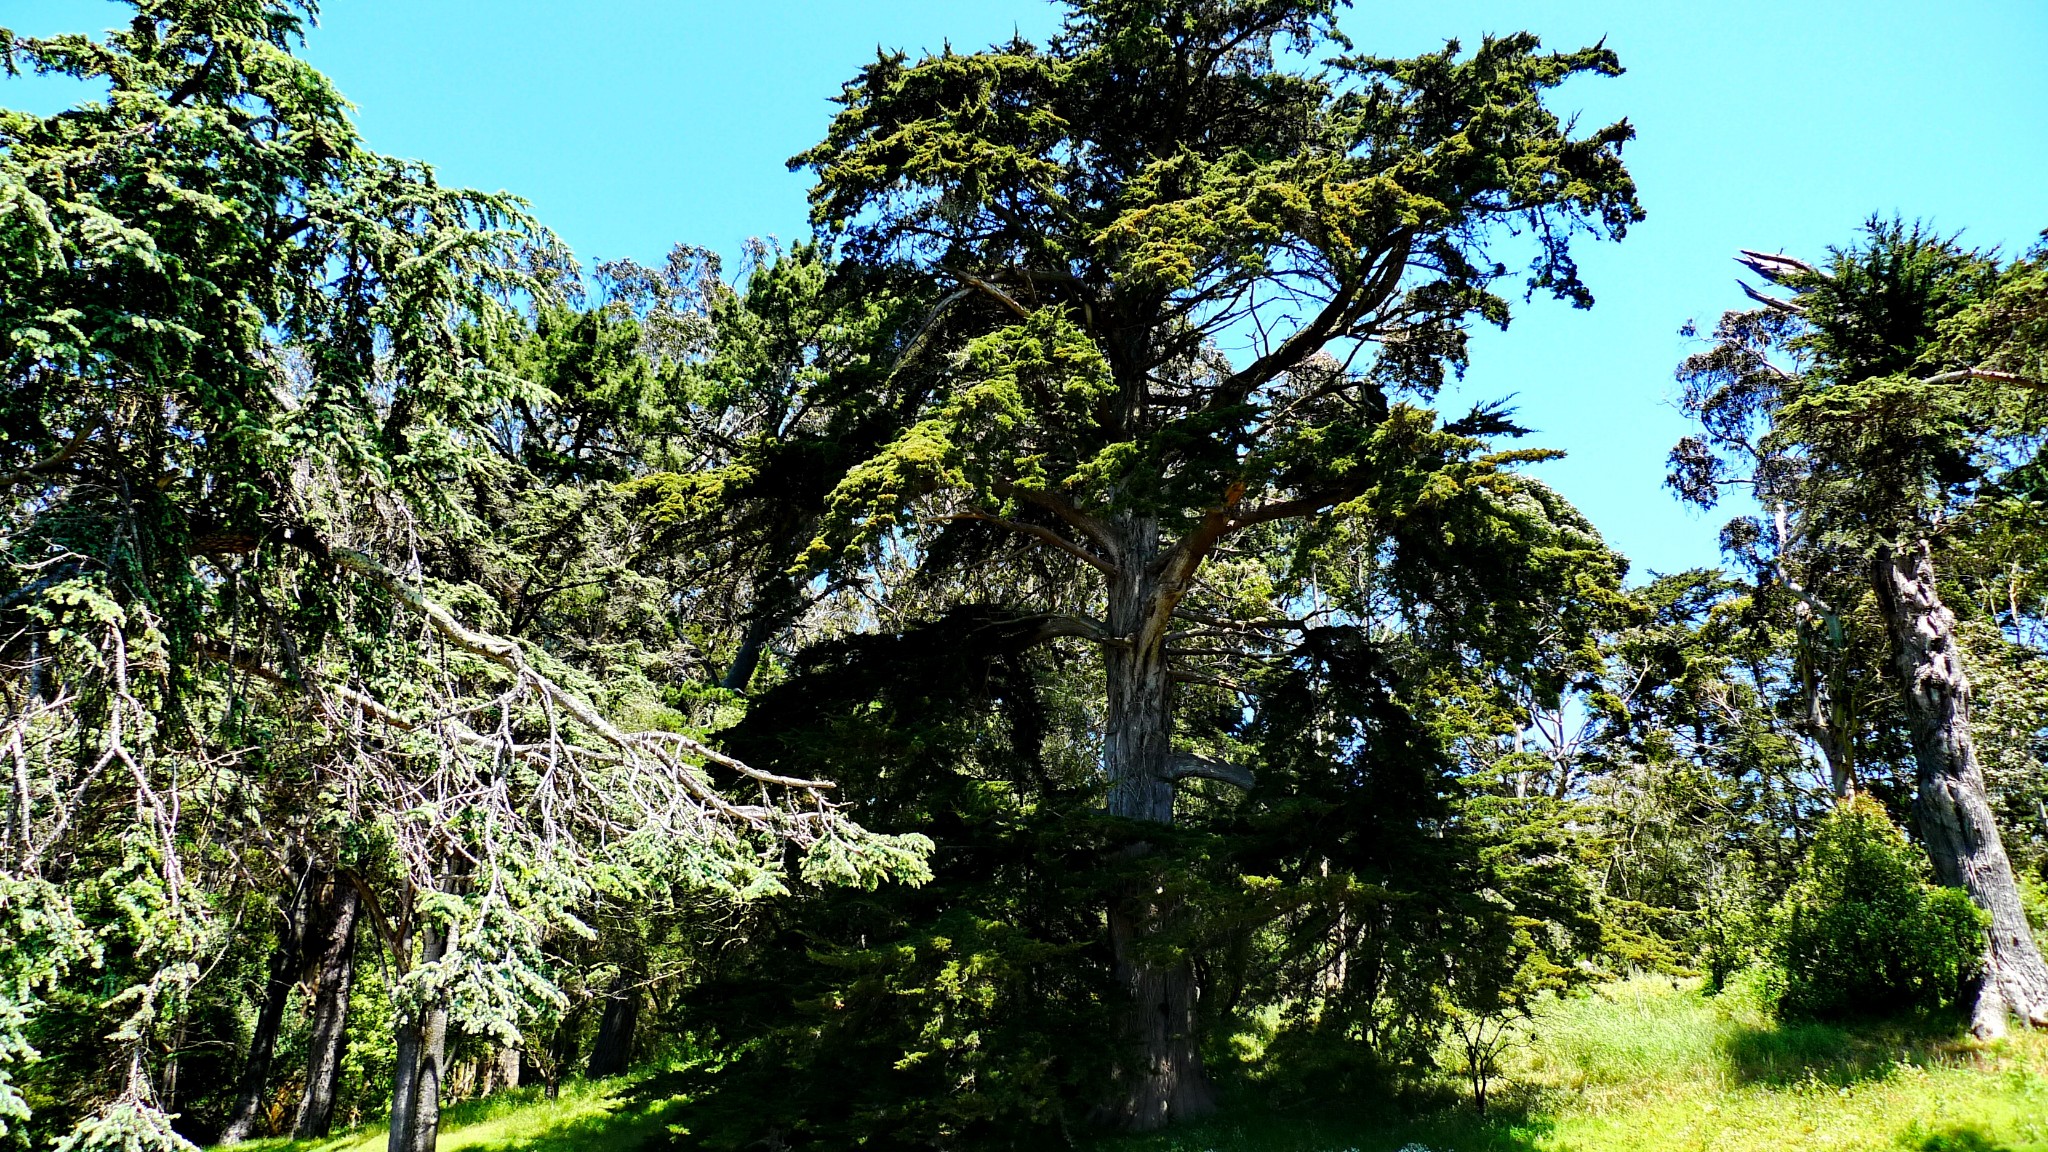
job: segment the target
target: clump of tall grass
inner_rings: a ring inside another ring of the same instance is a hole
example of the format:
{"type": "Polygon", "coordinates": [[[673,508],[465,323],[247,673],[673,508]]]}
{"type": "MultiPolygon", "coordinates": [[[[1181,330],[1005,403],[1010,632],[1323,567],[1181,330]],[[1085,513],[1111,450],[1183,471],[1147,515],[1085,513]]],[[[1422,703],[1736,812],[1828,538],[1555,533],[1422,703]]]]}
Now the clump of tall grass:
{"type": "Polygon", "coordinates": [[[1567,1089],[1636,1084],[1673,1077],[1718,1078],[1724,1069],[1720,1054],[1725,1040],[1736,1030],[1768,1024],[1767,1015],[1747,996],[1706,996],[1695,982],[1652,976],[1638,976],[1568,998],[1549,1001],[1538,1011],[1531,1025],[1537,1042],[1528,1047],[1523,1074],[1549,1087],[1567,1089]]]}

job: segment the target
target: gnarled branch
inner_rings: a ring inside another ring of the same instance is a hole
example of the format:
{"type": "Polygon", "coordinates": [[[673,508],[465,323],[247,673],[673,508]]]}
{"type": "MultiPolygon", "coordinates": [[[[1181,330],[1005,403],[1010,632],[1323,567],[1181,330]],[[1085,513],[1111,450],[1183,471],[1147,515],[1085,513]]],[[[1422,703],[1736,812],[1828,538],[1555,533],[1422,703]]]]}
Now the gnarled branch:
{"type": "Polygon", "coordinates": [[[1164,772],[1164,778],[1171,781],[1193,778],[1213,779],[1249,792],[1255,786],[1255,773],[1246,767],[1190,753],[1176,753],[1164,772]]]}

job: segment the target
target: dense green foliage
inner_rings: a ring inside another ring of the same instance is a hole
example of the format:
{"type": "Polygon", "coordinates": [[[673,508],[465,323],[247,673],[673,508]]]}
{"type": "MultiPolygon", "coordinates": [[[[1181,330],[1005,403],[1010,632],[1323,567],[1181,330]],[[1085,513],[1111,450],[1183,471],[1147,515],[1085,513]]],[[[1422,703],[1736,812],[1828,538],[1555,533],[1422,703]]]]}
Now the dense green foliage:
{"type": "Polygon", "coordinates": [[[1622,237],[1640,217],[1622,122],[1584,132],[1557,102],[1560,85],[1621,70],[1604,45],[1555,53],[1524,32],[1399,60],[1361,53],[1328,0],[1078,0],[1048,41],[875,59],[848,83],[822,141],[791,162],[813,178],[811,239],[582,269],[516,198],[442,187],[429,166],[371,152],[327,79],[293,55],[311,8],[285,0],[131,0],[132,20],[102,37],[0,38],[6,66],[91,80],[106,90],[60,116],[0,115],[0,1147],[152,1150],[391,1121],[390,1152],[431,1148],[441,1107],[526,1084],[489,1122],[606,1126],[599,1103],[637,1085],[623,1133],[703,1147],[1038,1147],[1234,1109],[1423,1110],[1419,1133],[1529,1146],[1530,1031],[1574,1037],[1620,993],[1578,994],[1633,971],[1704,980],[1721,998],[1646,1016],[1699,1022],[1738,1064],[1772,986],[1789,1018],[1912,1011],[1935,1034],[2006,983],[2048,852],[2043,403],[2048,386],[2048,248],[2012,258],[1881,220],[1822,264],[1746,255],[1785,295],[1727,315],[1678,374],[1701,432],[1674,452],[1674,487],[1701,505],[1739,484],[1760,502],[1724,534],[1734,567],[1641,579],[1534,469],[1550,457],[1499,403],[1448,416],[1432,407],[1479,323],[1506,325],[1512,285],[1590,307],[1573,245],[1622,237]],[[1880,578],[1897,556],[1920,556],[1917,617],[1880,578]],[[1959,868],[1953,828],[1999,846],[1995,869],[1959,868]]]}
{"type": "Polygon", "coordinates": [[[1784,1007],[1801,1015],[1883,1014],[1957,1006],[1970,980],[1980,974],[1985,916],[1961,890],[1930,885],[1924,878],[1925,862],[1873,801],[1860,797],[1832,812],[1818,825],[1809,851],[1776,913],[1774,950],[1785,972],[1784,1007]]]}

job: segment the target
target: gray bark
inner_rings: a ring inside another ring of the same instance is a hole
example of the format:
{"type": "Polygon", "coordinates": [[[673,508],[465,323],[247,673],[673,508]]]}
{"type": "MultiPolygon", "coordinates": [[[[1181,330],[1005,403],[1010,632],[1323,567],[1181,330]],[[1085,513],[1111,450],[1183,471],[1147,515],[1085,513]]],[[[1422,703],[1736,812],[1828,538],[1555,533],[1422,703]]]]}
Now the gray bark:
{"type": "Polygon", "coordinates": [[[1972,1014],[1974,1032],[1986,1037],[2003,1033],[2009,1011],[2036,1025],[2048,1025],[2048,970],[2027,923],[2014,876],[1991,809],[1971,734],[1971,690],[1951,613],[1939,598],[1929,544],[1924,540],[1903,556],[1881,546],[1873,566],[1874,589],[1895,641],[1895,670],[1911,721],[1918,782],[1914,812],[1937,878],[1942,884],[1965,889],[1990,916],[1984,975],[1972,1014]]]}
{"type": "Polygon", "coordinates": [[[323,1138],[330,1132],[337,1100],[346,1045],[346,1026],[351,1001],[354,966],[353,950],[361,895],[345,877],[332,877],[309,941],[313,1012],[306,1082],[295,1116],[293,1136],[300,1140],[323,1138]]]}
{"type": "MultiPolygon", "coordinates": [[[[1110,815],[1167,826],[1173,822],[1176,759],[1171,744],[1171,674],[1165,644],[1168,622],[1186,582],[1178,570],[1192,571],[1193,563],[1161,562],[1157,520],[1131,516],[1116,522],[1118,570],[1111,576],[1109,630],[1115,642],[1105,647],[1107,706],[1104,755],[1110,815]]],[[[1160,882],[1142,877],[1114,900],[1107,916],[1117,977],[1128,998],[1124,1028],[1127,1058],[1119,1073],[1118,1094],[1108,1107],[1111,1121],[1130,1130],[1147,1131],[1214,1112],[1216,1099],[1198,1047],[1198,988],[1190,960],[1161,961],[1146,946],[1173,909],[1159,898],[1160,882]]]]}
{"type": "MultiPolygon", "coordinates": [[[[436,999],[399,1023],[396,1032],[396,1062],[387,1152],[433,1152],[437,1140],[441,1085],[444,1074],[448,1009],[445,999],[436,999]]],[[[421,953],[421,964],[436,962],[445,954],[446,933],[427,927],[421,953]]]]}
{"type": "Polygon", "coordinates": [[[720,681],[720,687],[737,692],[745,692],[759,666],[761,656],[777,622],[758,616],[749,621],[733,660],[720,681]]]}
{"type": "Polygon", "coordinates": [[[275,1043],[300,966],[306,925],[306,878],[302,878],[284,909],[285,923],[269,965],[264,998],[255,1024],[235,1106],[217,1141],[221,1145],[238,1144],[253,1135],[261,1114],[272,1065],[275,1043]]]}
{"type": "Polygon", "coordinates": [[[1799,632],[1799,653],[1794,665],[1806,707],[1803,727],[1822,753],[1830,772],[1831,792],[1837,803],[1846,802],[1855,792],[1854,738],[1856,723],[1843,675],[1840,619],[1832,613],[1816,610],[1812,603],[1802,601],[1796,608],[1799,632]]]}

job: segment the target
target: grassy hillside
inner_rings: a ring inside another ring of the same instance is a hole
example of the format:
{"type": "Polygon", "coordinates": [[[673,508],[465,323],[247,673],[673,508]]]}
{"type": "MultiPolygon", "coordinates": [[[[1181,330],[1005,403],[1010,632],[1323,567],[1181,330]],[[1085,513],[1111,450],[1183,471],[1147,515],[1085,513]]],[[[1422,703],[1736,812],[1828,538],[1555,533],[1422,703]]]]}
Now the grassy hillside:
{"type": "MultiPolygon", "coordinates": [[[[1338,1099],[1307,1113],[1238,1118],[1155,1137],[1105,1141],[1099,1152],[1398,1152],[1725,1152],[1909,1150],[1913,1152],[2048,1152],[2048,1035],[2024,1034],[1988,1047],[1900,1024],[1852,1030],[1817,1025],[1779,1026],[1742,996],[1708,997],[1692,986],[1643,977],[1553,1005],[1537,1020],[1534,1038],[1512,1055],[1511,1080],[1484,1121],[1467,1104],[1417,1116],[1371,1110],[1338,1099]]],[[[526,1090],[452,1109],[442,1133],[440,1152],[629,1152],[653,1144],[683,1118],[684,1105],[661,1094],[658,1079],[623,1079],[571,1087],[551,1103],[526,1090]]],[[[383,1132],[366,1130],[311,1145],[276,1141],[244,1146],[274,1152],[372,1152],[383,1147],[383,1132]]]]}

